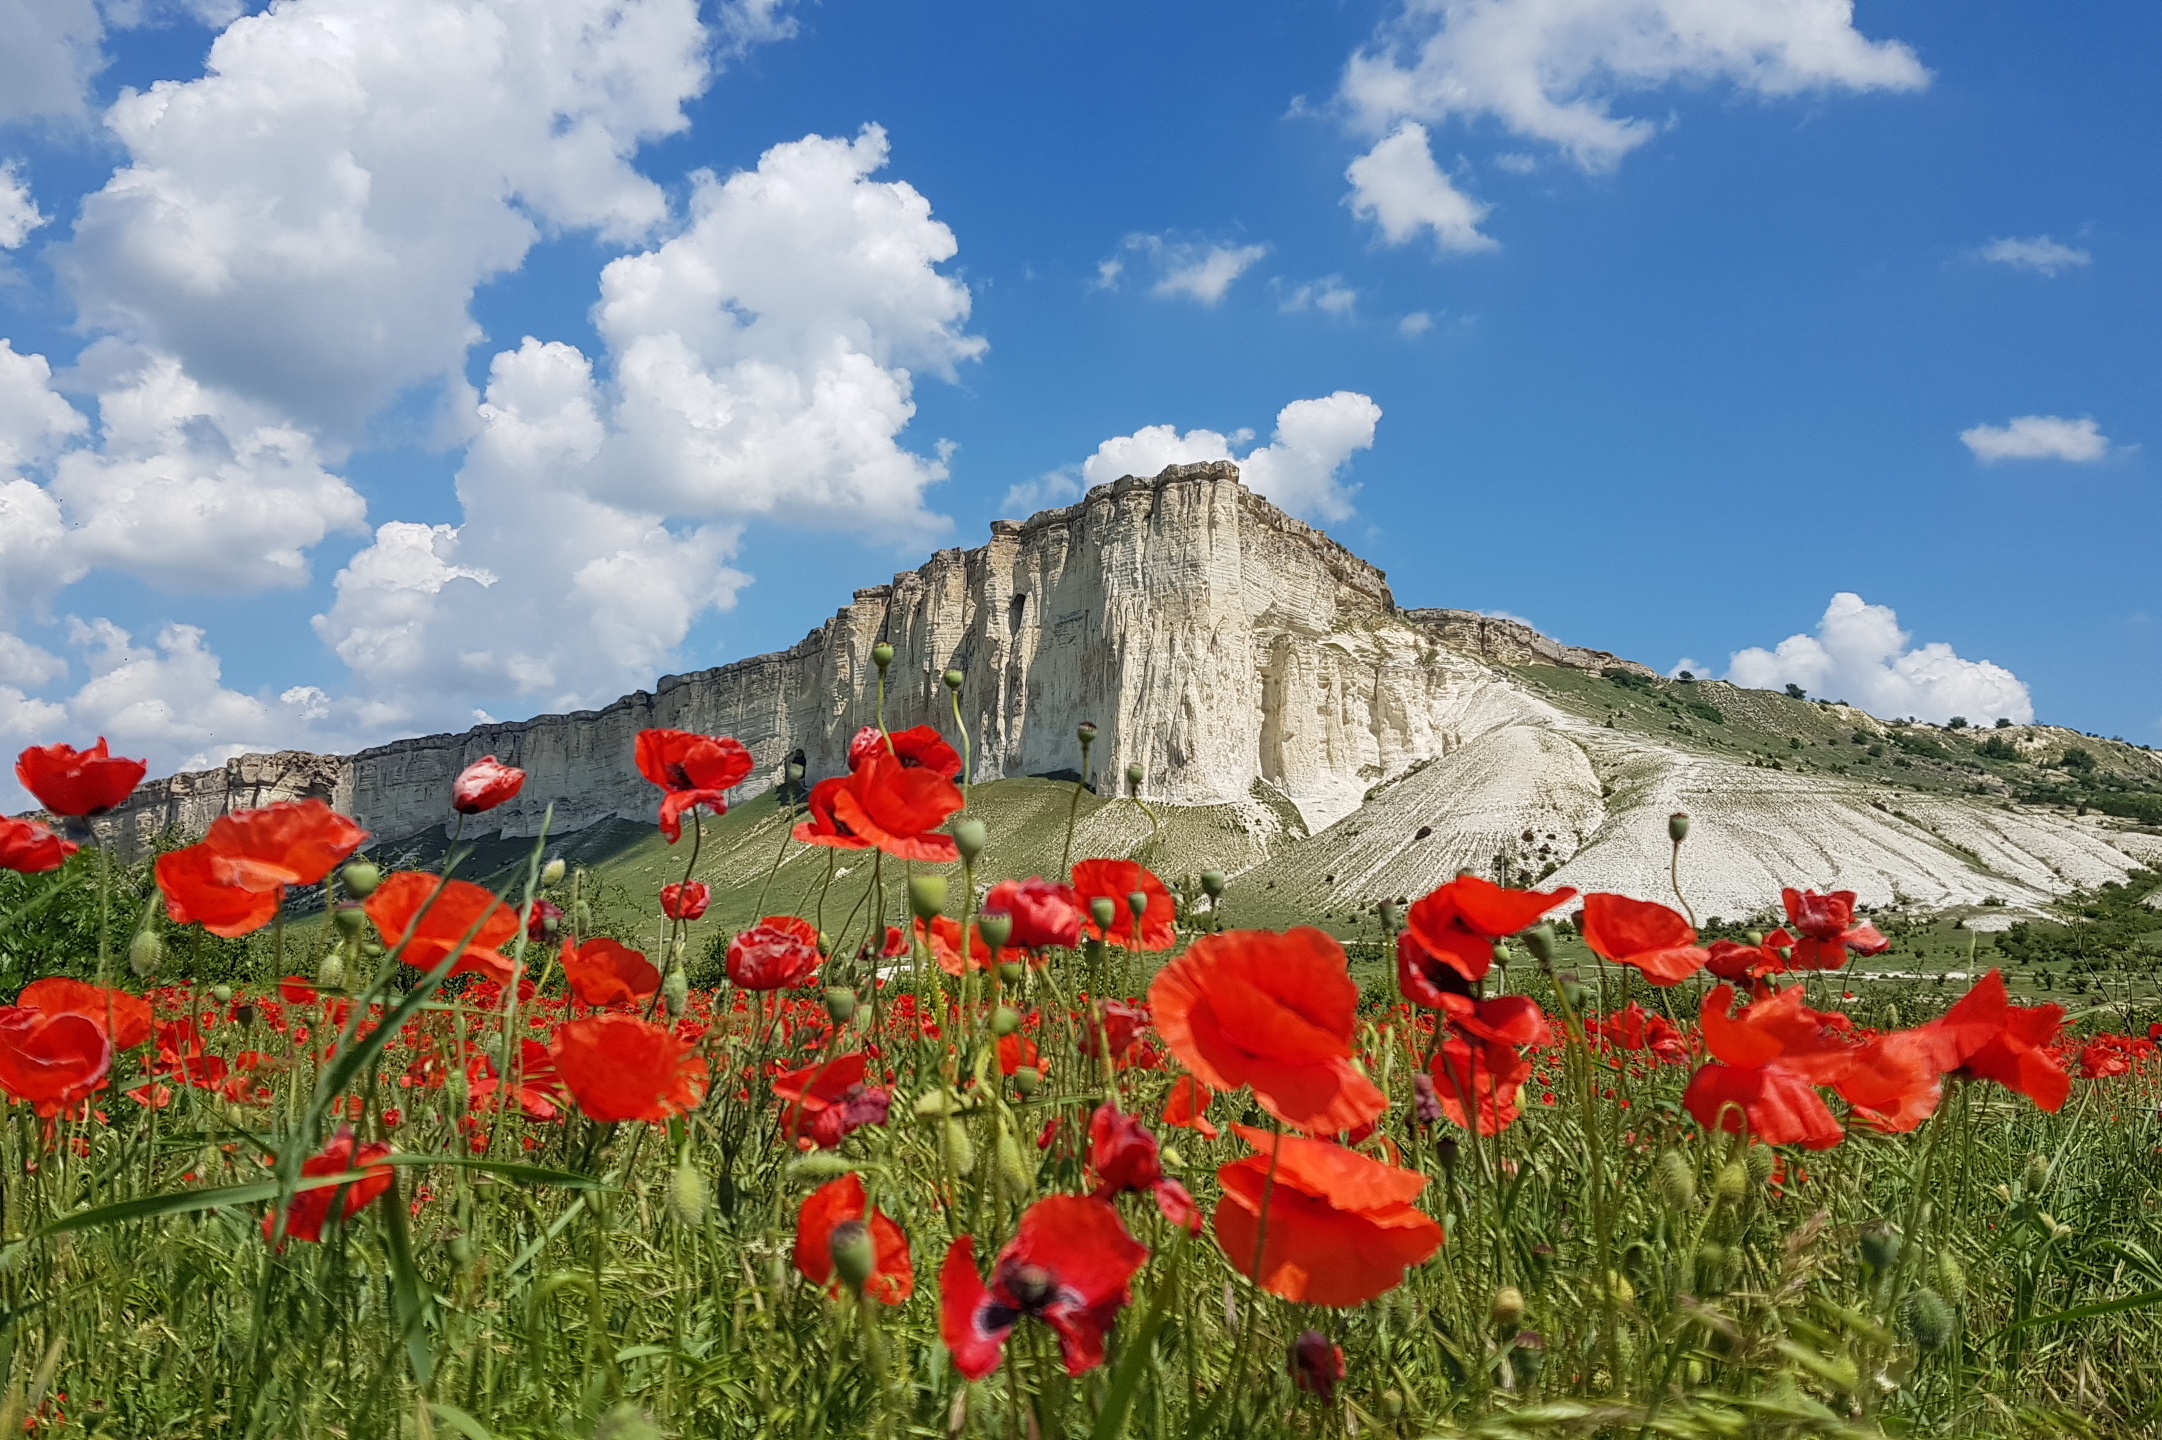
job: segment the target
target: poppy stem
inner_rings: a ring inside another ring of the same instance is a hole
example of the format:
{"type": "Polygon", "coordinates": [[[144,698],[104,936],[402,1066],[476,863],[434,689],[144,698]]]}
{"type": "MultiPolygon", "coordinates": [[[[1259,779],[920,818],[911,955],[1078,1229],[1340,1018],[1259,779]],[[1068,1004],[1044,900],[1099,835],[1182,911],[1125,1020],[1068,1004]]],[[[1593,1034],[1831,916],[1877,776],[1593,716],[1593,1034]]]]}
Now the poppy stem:
{"type": "Polygon", "coordinates": [[[1094,736],[1089,727],[1084,727],[1080,740],[1082,753],[1080,770],[1070,801],[1060,873],[1069,882],[1072,877],[1072,848],[1080,796],[1087,784],[1090,752],[1094,736]]]}
{"type": "Polygon", "coordinates": [[[794,803],[790,799],[787,812],[782,823],[779,847],[760,891],[756,909],[758,916],[764,916],[766,896],[773,879],[786,856],[789,839],[792,835],[794,816],[794,803]]]}

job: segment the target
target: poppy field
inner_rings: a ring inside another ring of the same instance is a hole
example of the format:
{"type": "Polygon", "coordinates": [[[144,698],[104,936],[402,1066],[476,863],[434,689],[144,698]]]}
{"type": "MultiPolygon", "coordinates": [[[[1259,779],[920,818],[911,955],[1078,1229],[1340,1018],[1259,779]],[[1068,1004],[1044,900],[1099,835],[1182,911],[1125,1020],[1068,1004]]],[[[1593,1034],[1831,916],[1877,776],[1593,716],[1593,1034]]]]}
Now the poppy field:
{"type": "Polygon", "coordinates": [[[56,1436],[657,1437],[1763,1436],[2135,1436],[2162,1428],[2162,1093],[2145,1015],[2014,1002],[1998,971],[1946,986],[1848,987],[1853,962],[1888,945],[1850,894],[1796,886],[1765,898],[1785,923],[1734,939],[1701,936],[1686,898],[1512,888],[1469,873],[1374,916],[1394,973],[1361,987],[1341,942],[1318,928],[1246,929],[1224,875],[1159,876],[1139,859],[1068,854],[1060,873],[992,882],[999,838],[969,812],[963,753],[927,726],[859,733],[846,771],[797,793],[787,842],[871,868],[855,905],[767,915],[725,941],[725,980],[694,985],[685,936],[712,900],[695,875],[704,826],[755,767],[734,739],[649,729],[635,754],[684,875],[646,898],[638,945],[596,923],[588,874],[553,857],[547,833],[505,882],[461,875],[463,827],[518,792],[524,774],[487,757],[444,795],[454,843],[436,869],[384,869],[360,824],[311,799],[234,812],[157,860],[144,904],[130,901],[94,825],[144,778],[142,763],[61,743],[23,751],[16,772],[51,820],[0,819],[0,868],[15,872],[0,931],[28,935],[66,897],[98,900],[93,930],[58,942],[0,1019],[0,1431],[56,1436]],[[252,974],[211,979],[185,958],[243,942],[252,974]],[[301,926],[295,902],[319,893],[328,916],[301,926]]]}

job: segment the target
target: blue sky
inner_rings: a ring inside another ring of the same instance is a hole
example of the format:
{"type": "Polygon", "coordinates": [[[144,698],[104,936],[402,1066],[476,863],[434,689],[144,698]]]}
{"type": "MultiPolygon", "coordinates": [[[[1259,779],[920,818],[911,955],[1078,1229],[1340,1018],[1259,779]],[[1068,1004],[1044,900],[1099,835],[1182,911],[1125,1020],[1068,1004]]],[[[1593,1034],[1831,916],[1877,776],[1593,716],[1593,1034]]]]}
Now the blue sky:
{"type": "Polygon", "coordinates": [[[2162,109],[2148,70],[2162,22],[2149,8],[1735,0],[1707,32],[1679,0],[1483,0],[1094,6],[682,0],[0,0],[0,472],[0,739],[110,736],[163,769],[272,745],[329,749],[606,699],[653,678],[790,644],[861,586],[1122,470],[1230,452],[1258,486],[1387,569],[1401,603],[1507,611],[1577,644],[1927,717],[2007,715],[2162,741],[2156,366],[2162,212],[2150,170],[2162,109]]]}

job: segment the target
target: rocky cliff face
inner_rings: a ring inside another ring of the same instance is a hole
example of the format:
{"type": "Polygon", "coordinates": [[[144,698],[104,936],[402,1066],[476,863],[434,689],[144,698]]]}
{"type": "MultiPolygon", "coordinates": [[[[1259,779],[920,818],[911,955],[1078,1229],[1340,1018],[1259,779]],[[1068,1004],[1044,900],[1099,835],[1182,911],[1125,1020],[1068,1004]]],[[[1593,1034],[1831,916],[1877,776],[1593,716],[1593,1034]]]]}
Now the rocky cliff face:
{"type": "Polygon", "coordinates": [[[941,551],[919,569],[867,590],[792,649],[658,682],[603,709],[406,740],[350,756],[254,755],[144,786],[129,808],[106,822],[136,841],[169,828],[196,833],[224,810],[317,794],[392,839],[444,822],[450,779],[487,752],[529,771],[522,795],[487,818],[511,834],[533,833],[552,802],[558,830],[614,816],[649,819],[656,797],[630,763],[636,732],[655,725],[737,736],[760,762],[747,791],[773,784],[792,749],[803,747],[813,778],[841,769],[849,737],[876,714],[874,644],[895,645],[887,696],[888,723],[953,725],[943,672],[965,673],[959,697],[979,779],[1070,771],[1080,763],[1075,728],[1087,719],[1101,728],[1092,760],[1102,776],[1143,765],[1149,797],[1186,805],[1243,801],[1259,782],[1281,791],[1317,827],[1348,813],[1370,786],[1446,751],[1522,708],[1491,665],[1536,662],[1595,667],[1629,663],[1559,644],[1520,623],[1451,610],[1398,610],[1382,572],[1243,487],[1231,463],[1184,466],[1095,488],[1077,504],[994,525],[987,546],[941,551]]]}

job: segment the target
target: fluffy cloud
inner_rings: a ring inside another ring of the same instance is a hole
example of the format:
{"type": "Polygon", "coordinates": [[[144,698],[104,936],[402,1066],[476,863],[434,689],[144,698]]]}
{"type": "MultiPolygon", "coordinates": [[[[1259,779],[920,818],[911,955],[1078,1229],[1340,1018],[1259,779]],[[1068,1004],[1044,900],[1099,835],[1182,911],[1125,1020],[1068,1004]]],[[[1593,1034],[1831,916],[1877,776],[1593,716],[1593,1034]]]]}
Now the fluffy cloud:
{"type": "Polygon", "coordinates": [[[956,240],[911,185],[870,179],[888,160],[887,136],[873,125],[851,141],[815,136],[771,148],[753,171],[695,183],[689,228],[654,250],[614,261],[604,270],[595,321],[612,354],[616,391],[610,459],[596,478],[616,500],[658,512],[705,517],[773,515],[813,528],[854,528],[892,538],[927,539],[946,524],[923,508],[923,491],[946,474],[943,464],[901,448],[896,437],[913,417],[912,376],[918,370],[952,378],[959,363],[984,353],[985,342],[962,329],[972,304],[967,287],[935,268],[956,254],[956,240]]]}
{"type": "Polygon", "coordinates": [[[1158,425],[1106,440],[1075,470],[1072,466],[1011,488],[1004,503],[1008,513],[1025,514],[1040,506],[1074,499],[1085,489],[1130,475],[1152,476],[1169,466],[1235,458],[1245,483],[1292,513],[1327,521],[1348,518],[1357,486],[1343,484],[1343,473],[1354,453],[1372,447],[1382,411],[1369,396],[1340,390],[1326,397],[1293,401],[1280,410],[1271,442],[1238,455],[1233,447],[1247,445],[1255,437],[1246,429],[1227,435],[1202,428],[1181,432],[1173,425],[1158,425]]]}
{"type": "Polygon", "coordinates": [[[478,284],[517,267],[544,227],[586,229],[617,240],[642,237],[667,217],[665,194],[630,163],[640,142],[684,128],[683,104],[707,83],[706,40],[694,0],[310,0],[238,19],[215,40],[203,78],[122,94],[105,119],[130,161],[87,201],[59,258],[85,322],[174,357],[199,382],[267,404],[299,422],[346,437],[400,392],[433,382],[461,394],[464,356],[479,335],[468,306],[478,284]]]}
{"type": "Polygon", "coordinates": [[[0,83],[0,123],[52,117],[77,120],[86,116],[89,83],[104,63],[101,47],[104,31],[95,0],[0,0],[0,83]]]}
{"type": "Polygon", "coordinates": [[[1821,698],[1846,700],[1885,718],[1909,717],[1941,723],[1958,714],[1974,721],[2006,718],[2021,724],[2032,722],[2034,712],[2028,688],[2012,672],[1991,662],[1962,659],[1947,644],[1936,642],[1913,649],[1892,608],[1869,604],[1851,591],[1835,595],[1813,634],[1795,634],[1771,649],[1749,648],[1733,654],[1726,680],[1751,688],[1778,689],[1792,683],[1821,698]]]}
{"type": "Polygon", "coordinates": [[[2013,267],[2033,270],[2051,278],[2066,268],[2086,266],[2091,263],[2091,253],[2055,241],[2045,235],[2031,238],[1998,238],[1982,247],[1978,253],[1983,260],[2013,267]]]}
{"type": "Polygon", "coordinates": [[[741,534],[732,524],[672,530],[661,516],[597,500],[590,491],[610,441],[589,363],[574,347],[528,339],[519,351],[499,353],[492,365],[480,430],[457,480],[465,517],[459,526],[391,522],[337,577],[335,602],[314,626],[384,710],[371,717],[377,725],[471,724],[476,700],[565,710],[604,701],[663,669],[698,614],[730,604],[746,577],[725,566],[741,534]]]}
{"type": "Polygon", "coordinates": [[[40,212],[17,163],[0,164],[0,250],[19,248],[34,230],[47,223],[49,218],[40,212]]]}
{"type": "Polygon", "coordinates": [[[2090,417],[2076,420],[2053,416],[2019,416],[2004,426],[1977,425],[1961,432],[1960,439],[1980,462],[1991,463],[2007,460],[2051,459],[2075,463],[2097,463],[2110,453],[2111,442],[2099,432],[2098,423],[2090,417]]]}
{"type": "Polygon", "coordinates": [[[1869,41],[1854,28],[1851,0],[1408,0],[1403,9],[1347,66],[1339,96],[1366,132],[1380,136],[1401,121],[1492,118],[1519,136],[1551,144],[1587,170],[1606,170],[1656,132],[1654,122],[1614,114],[1617,98],[1678,83],[1703,85],[1721,80],[1766,97],[1822,90],[1911,90],[1927,85],[1927,72],[1904,43],[1869,41]]]}
{"type": "Polygon", "coordinates": [[[1472,252],[1493,248],[1496,242],[1477,229],[1489,207],[1459,191],[1433,159],[1425,126],[1406,120],[1350,165],[1345,175],[1353,187],[1346,201],[1357,217],[1376,223],[1386,244],[1403,245],[1429,230],[1439,251],[1472,252]]]}
{"type": "Polygon", "coordinates": [[[1297,313],[1312,310],[1339,317],[1348,316],[1356,307],[1359,291],[1345,284],[1341,276],[1332,274],[1316,281],[1299,284],[1284,291],[1278,307],[1286,313],[1297,313]]]}
{"type": "MultiPolygon", "coordinates": [[[[1163,298],[1187,298],[1207,307],[1220,303],[1236,280],[1267,254],[1266,245],[1237,246],[1174,240],[1162,235],[1135,234],[1125,237],[1122,248],[1145,256],[1152,261],[1158,275],[1150,293],[1163,298]]],[[[1098,266],[1098,288],[1115,288],[1124,270],[1123,262],[1111,258],[1098,266]]]]}

